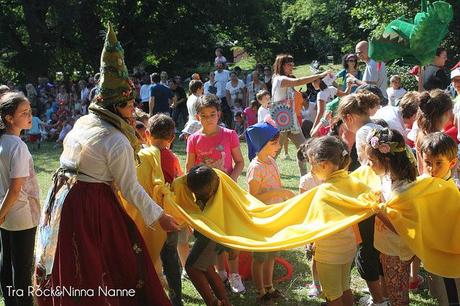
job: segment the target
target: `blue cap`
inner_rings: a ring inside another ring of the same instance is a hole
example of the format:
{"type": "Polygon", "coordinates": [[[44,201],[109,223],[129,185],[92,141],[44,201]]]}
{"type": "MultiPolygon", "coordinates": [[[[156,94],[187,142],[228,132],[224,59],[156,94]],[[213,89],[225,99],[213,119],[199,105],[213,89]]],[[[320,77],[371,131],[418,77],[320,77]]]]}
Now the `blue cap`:
{"type": "Polygon", "coordinates": [[[277,128],[266,122],[258,123],[251,126],[247,128],[246,133],[246,138],[248,146],[248,154],[249,160],[252,160],[262,149],[279,131],[277,128]]]}

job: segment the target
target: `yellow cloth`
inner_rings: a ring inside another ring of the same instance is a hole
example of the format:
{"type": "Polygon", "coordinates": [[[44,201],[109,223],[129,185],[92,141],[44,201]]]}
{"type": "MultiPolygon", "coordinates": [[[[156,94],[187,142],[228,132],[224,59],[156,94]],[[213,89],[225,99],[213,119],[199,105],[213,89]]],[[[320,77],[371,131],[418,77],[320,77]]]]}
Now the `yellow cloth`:
{"type": "MultiPolygon", "coordinates": [[[[165,186],[164,178],[161,166],[160,150],[154,146],[150,146],[139,151],[138,155],[140,159],[140,164],[137,168],[137,174],[139,182],[150,196],[154,200],[161,205],[162,201],[161,196],[158,192],[154,192],[154,186],[165,186]]],[[[153,264],[154,265],[160,254],[163,245],[166,239],[166,233],[157,222],[152,229],[146,225],[141,214],[135,206],[128,203],[125,199],[120,196],[122,205],[128,214],[134,221],[143,238],[146,245],[153,264]]]]}
{"type": "Polygon", "coordinates": [[[404,192],[391,199],[386,205],[386,211],[389,219],[403,240],[424,264],[425,269],[437,275],[453,278],[460,277],[460,194],[454,182],[425,176],[420,178],[404,192]]]}
{"type": "MultiPolygon", "coordinates": [[[[293,248],[338,232],[374,214],[378,208],[379,195],[369,191],[369,187],[356,179],[357,176],[375,190],[379,190],[379,177],[368,167],[363,167],[349,176],[343,171],[339,171],[327,182],[307,192],[282,203],[267,206],[243,190],[225,174],[217,170],[221,182],[217,192],[202,213],[194,201],[194,197],[187,187],[185,175],[172,183],[173,195],[159,185],[156,190],[163,196],[166,210],[175,216],[185,220],[194,228],[215,241],[235,249],[255,251],[272,251],[293,248]]],[[[460,194],[454,184],[439,179],[429,178],[420,178],[410,188],[390,201],[386,205],[385,210],[401,237],[423,262],[427,270],[435,274],[448,277],[460,277],[460,194]]]]}
{"type": "Polygon", "coordinates": [[[373,209],[377,206],[376,201],[358,200],[358,196],[369,192],[369,188],[355,178],[348,175],[346,171],[337,171],[327,183],[279,204],[266,205],[242,189],[230,178],[221,171],[216,170],[221,180],[216,194],[208,203],[202,213],[194,201],[193,195],[186,186],[186,177],[184,176],[174,181],[172,185],[174,195],[170,197],[165,197],[167,210],[175,216],[181,216],[194,228],[209,238],[219,243],[235,249],[253,251],[274,251],[293,248],[340,231],[372,215],[373,209]]]}

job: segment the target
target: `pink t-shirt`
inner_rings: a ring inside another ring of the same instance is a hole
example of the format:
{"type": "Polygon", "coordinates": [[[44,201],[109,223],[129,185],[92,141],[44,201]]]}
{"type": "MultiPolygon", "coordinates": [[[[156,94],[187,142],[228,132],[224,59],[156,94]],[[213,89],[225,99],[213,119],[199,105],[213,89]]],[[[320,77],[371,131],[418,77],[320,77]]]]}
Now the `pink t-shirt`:
{"type": "Polygon", "coordinates": [[[219,131],[214,136],[207,136],[203,134],[201,130],[191,135],[187,141],[187,153],[195,153],[195,165],[202,163],[210,167],[220,169],[230,175],[233,170],[233,159],[231,151],[240,145],[238,136],[234,130],[221,127],[219,131]]]}
{"type": "Polygon", "coordinates": [[[257,123],[257,118],[258,114],[257,110],[252,109],[251,107],[248,107],[244,109],[243,113],[246,117],[247,118],[246,123],[247,121],[247,126],[249,126],[253,125],[257,123]]]}
{"type": "MultiPolygon", "coordinates": [[[[256,156],[250,163],[247,170],[247,180],[248,184],[252,181],[256,181],[260,183],[260,193],[264,193],[276,189],[281,189],[282,187],[279,170],[274,159],[269,156],[269,162],[261,162],[256,156]]],[[[279,203],[285,200],[283,197],[273,197],[270,201],[264,204],[270,204],[279,203]]]]}

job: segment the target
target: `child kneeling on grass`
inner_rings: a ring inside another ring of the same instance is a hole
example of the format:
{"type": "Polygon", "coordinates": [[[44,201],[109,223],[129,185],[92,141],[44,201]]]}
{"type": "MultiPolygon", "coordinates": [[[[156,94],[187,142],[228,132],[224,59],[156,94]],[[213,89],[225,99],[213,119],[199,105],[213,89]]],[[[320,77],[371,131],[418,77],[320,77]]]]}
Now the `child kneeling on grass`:
{"type": "MultiPolygon", "coordinates": [[[[248,143],[248,154],[251,161],[247,171],[247,180],[249,188],[248,192],[266,204],[280,203],[294,196],[294,192],[282,188],[280,174],[274,158],[281,147],[279,141],[280,135],[279,130],[268,123],[264,122],[248,127],[246,134],[246,138],[248,143]]],[[[258,305],[270,305],[274,299],[282,298],[282,294],[278,290],[273,288],[273,274],[275,257],[279,255],[279,252],[253,252],[252,275],[258,295],[257,300],[258,305]]]]}
{"type": "MultiPolygon", "coordinates": [[[[221,279],[213,267],[217,262],[217,243],[211,240],[195,230],[194,234],[196,238],[195,242],[185,264],[185,268],[190,279],[197,290],[208,306],[220,305],[227,306],[231,304],[226,293],[225,287],[221,279]]],[[[191,168],[186,177],[186,182],[188,187],[195,197],[197,206],[198,205],[202,211],[217,191],[219,184],[219,178],[215,171],[209,167],[202,165],[196,165],[191,168]]]]}

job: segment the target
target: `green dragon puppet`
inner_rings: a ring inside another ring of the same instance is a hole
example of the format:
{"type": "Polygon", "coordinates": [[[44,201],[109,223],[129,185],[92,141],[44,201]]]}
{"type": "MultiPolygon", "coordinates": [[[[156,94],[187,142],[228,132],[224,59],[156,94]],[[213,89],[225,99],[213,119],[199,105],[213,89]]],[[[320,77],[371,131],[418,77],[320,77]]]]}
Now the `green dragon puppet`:
{"type": "Polygon", "coordinates": [[[402,17],[392,21],[386,26],[384,32],[380,38],[371,40],[369,46],[369,56],[373,59],[379,61],[389,61],[395,59],[404,58],[405,62],[413,64],[425,65],[431,63],[435,55],[436,50],[447,33],[449,24],[453,18],[453,11],[452,7],[449,3],[442,1],[437,1],[428,5],[426,0],[421,0],[421,12],[417,13],[413,21],[402,17]]]}

